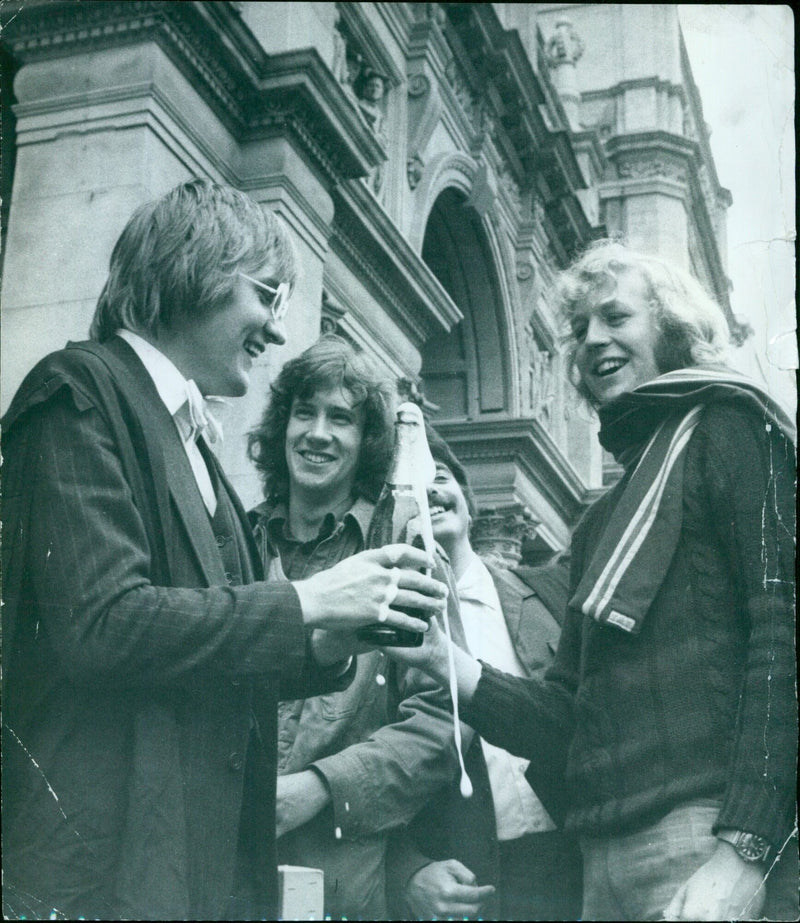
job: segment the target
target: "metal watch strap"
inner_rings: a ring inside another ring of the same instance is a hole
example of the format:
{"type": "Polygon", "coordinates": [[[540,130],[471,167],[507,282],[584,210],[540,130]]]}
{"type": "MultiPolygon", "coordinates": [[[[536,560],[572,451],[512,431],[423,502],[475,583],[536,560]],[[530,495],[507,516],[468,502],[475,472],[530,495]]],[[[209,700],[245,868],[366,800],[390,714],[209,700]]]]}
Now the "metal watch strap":
{"type": "Polygon", "coordinates": [[[757,835],[739,830],[727,829],[722,829],[717,832],[717,837],[731,844],[741,858],[748,862],[757,862],[766,860],[770,851],[770,846],[767,840],[757,835]]]}

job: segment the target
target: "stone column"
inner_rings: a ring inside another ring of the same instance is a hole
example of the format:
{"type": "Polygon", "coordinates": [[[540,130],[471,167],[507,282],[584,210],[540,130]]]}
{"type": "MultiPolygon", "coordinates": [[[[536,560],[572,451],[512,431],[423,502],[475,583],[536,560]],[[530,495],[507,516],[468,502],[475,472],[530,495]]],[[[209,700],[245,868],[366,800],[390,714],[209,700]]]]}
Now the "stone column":
{"type": "Polygon", "coordinates": [[[561,19],[557,23],[553,34],[546,44],[546,55],[551,71],[552,80],[561,100],[571,128],[575,131],[580,130],[580,93],[578,86],[576,64],[584,53],[584,44],[568,19],[561,19]]]}
{"type": "Polygon", "coordinates": [[[493,558],[507,567],[514,567],[520,562],[523,539],[532,536],[538,524],[530,510],[518,502],[507,505],[482,509],[472,526],[471,543],[476,552],[482,556],[493,558]]]}

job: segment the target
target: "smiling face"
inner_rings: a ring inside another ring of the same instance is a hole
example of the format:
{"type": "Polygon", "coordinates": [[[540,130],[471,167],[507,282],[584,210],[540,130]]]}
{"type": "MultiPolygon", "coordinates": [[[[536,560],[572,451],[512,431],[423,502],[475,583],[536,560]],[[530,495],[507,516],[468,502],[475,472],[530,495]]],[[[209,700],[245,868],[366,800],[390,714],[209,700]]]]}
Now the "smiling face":
{"type": "Polygon", "coordinates": [[[616,284],[599,290],[589,300],[585,310],[576,312],[571,320],[572,334],[576,342],[575,363],[583,384],[598,404],[602,405],[652,379],[661,374],[656,356],[660,334],[654,315],[649,288],[644,277],[637,270],[624,270],[617,275],[616,284]]]}
{"type": "MultiPolygon", "coordinates": [[[[194,379],[202,394],[237,397],[245,394],[249,386],[249,378],[253,361],[261,355],[269,344],[281,345],[286,342],[283,321],[274,321],[271,309],[272,296],[241,275],[237,275],[232,292],[217,310],[174,329],[164,330],[159,334],[156,344],[173,362],[187,379],[194,379]]],[[[273,279],[267,269],[253,277],[275,288],[281,280],[273,279]]]]}
{"type": "Polygon", "coordinates": [[[434,538],[451,558],[455,557],[457,545],[469,544],[470,515],[468,505],[461,486],[447,466],[437,460],[435,480],[428,487],[427,492],[434,538]]]}
{"type": "Polygon", "coordinates": [[[320,389],[308,398],[295,397],[292,402],[285,438],[285,453],[289,475],[290,495],[302,492],[331,507],[352,497],[356,472],[359,465],[364,426],[364,408],[354,403],[353,394],[344,388],[320,389]]]}

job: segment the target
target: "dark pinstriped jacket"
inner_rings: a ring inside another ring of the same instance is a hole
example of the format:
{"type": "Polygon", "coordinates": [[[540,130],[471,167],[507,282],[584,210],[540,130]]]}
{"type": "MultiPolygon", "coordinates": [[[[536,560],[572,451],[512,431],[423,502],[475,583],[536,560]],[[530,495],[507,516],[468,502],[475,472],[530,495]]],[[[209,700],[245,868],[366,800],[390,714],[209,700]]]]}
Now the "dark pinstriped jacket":
{"type": "MultiPolygon", "coordinates": [[[[256,715],[268,755],[262,768],[274,803],[276,705],[279,694],[293,697],[333,687],[309,667],[299,601],[290,583],[229,586],[210,522],[177,431],[146,370],[128,345],[117,337],[105,344],[74,344],[45,358],[25,379],[4,420],[4,637],[3,814],[4,904],[8,915],[143,919],[219,919],[232,883],[243,788],[242,760],[256,715]]],[[[239,524],[240,556],[251,579],[261,577],[260,564],[241,504],[210,453],[206,454],[239,524]]],[[[264,836],[268,852],[275,825],[264,836]]]]}

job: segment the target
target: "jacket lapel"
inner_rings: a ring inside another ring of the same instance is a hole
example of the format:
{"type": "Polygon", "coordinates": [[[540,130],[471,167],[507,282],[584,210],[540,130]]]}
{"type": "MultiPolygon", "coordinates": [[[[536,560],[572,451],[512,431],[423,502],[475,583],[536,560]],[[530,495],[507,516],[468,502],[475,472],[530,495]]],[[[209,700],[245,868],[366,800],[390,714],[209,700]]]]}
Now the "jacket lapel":
{"type": "Polygon", "coordinates": [[[523,596],[519,590],[511,586],[507,575],[491,564],[487,564],[498,594],[501,607],[513,646],[517,649],[522,620],[523,596]]]}
{"type": "Polygon", "coordinates": [[[552,661],[559,632],[557,624],[547,612],[535,592],[527,584],[512,573],[487,565],[494,581],[513,647],[527,677],[539,675],[552,661]]]}
{"type": "Polygon", "coordinates": [[[169,478],[169,487],[176,511],[208,585],[212,586],[226,583],[225,571],[205,504],[200,493],[196,480],[175,424],[164,407],[169,425],[163,434],[163,450],[169,478]]]}
{"type": "MultiPolygon", "coordinates": [[[[124,364],[134,379],[147,414],[143,419],[147,421],[146,434],[151,453],[162,456],[165,476],[173,506],[195,558],[208,586],[226,584],[224,569],[208,514],[175,423],[160,397],[150,376],[133,349],[122,339],[114,338],[106,344],[124,364]]],[[[162,511],[162,515],[167,516],[170,511],[162,511]]]]}

